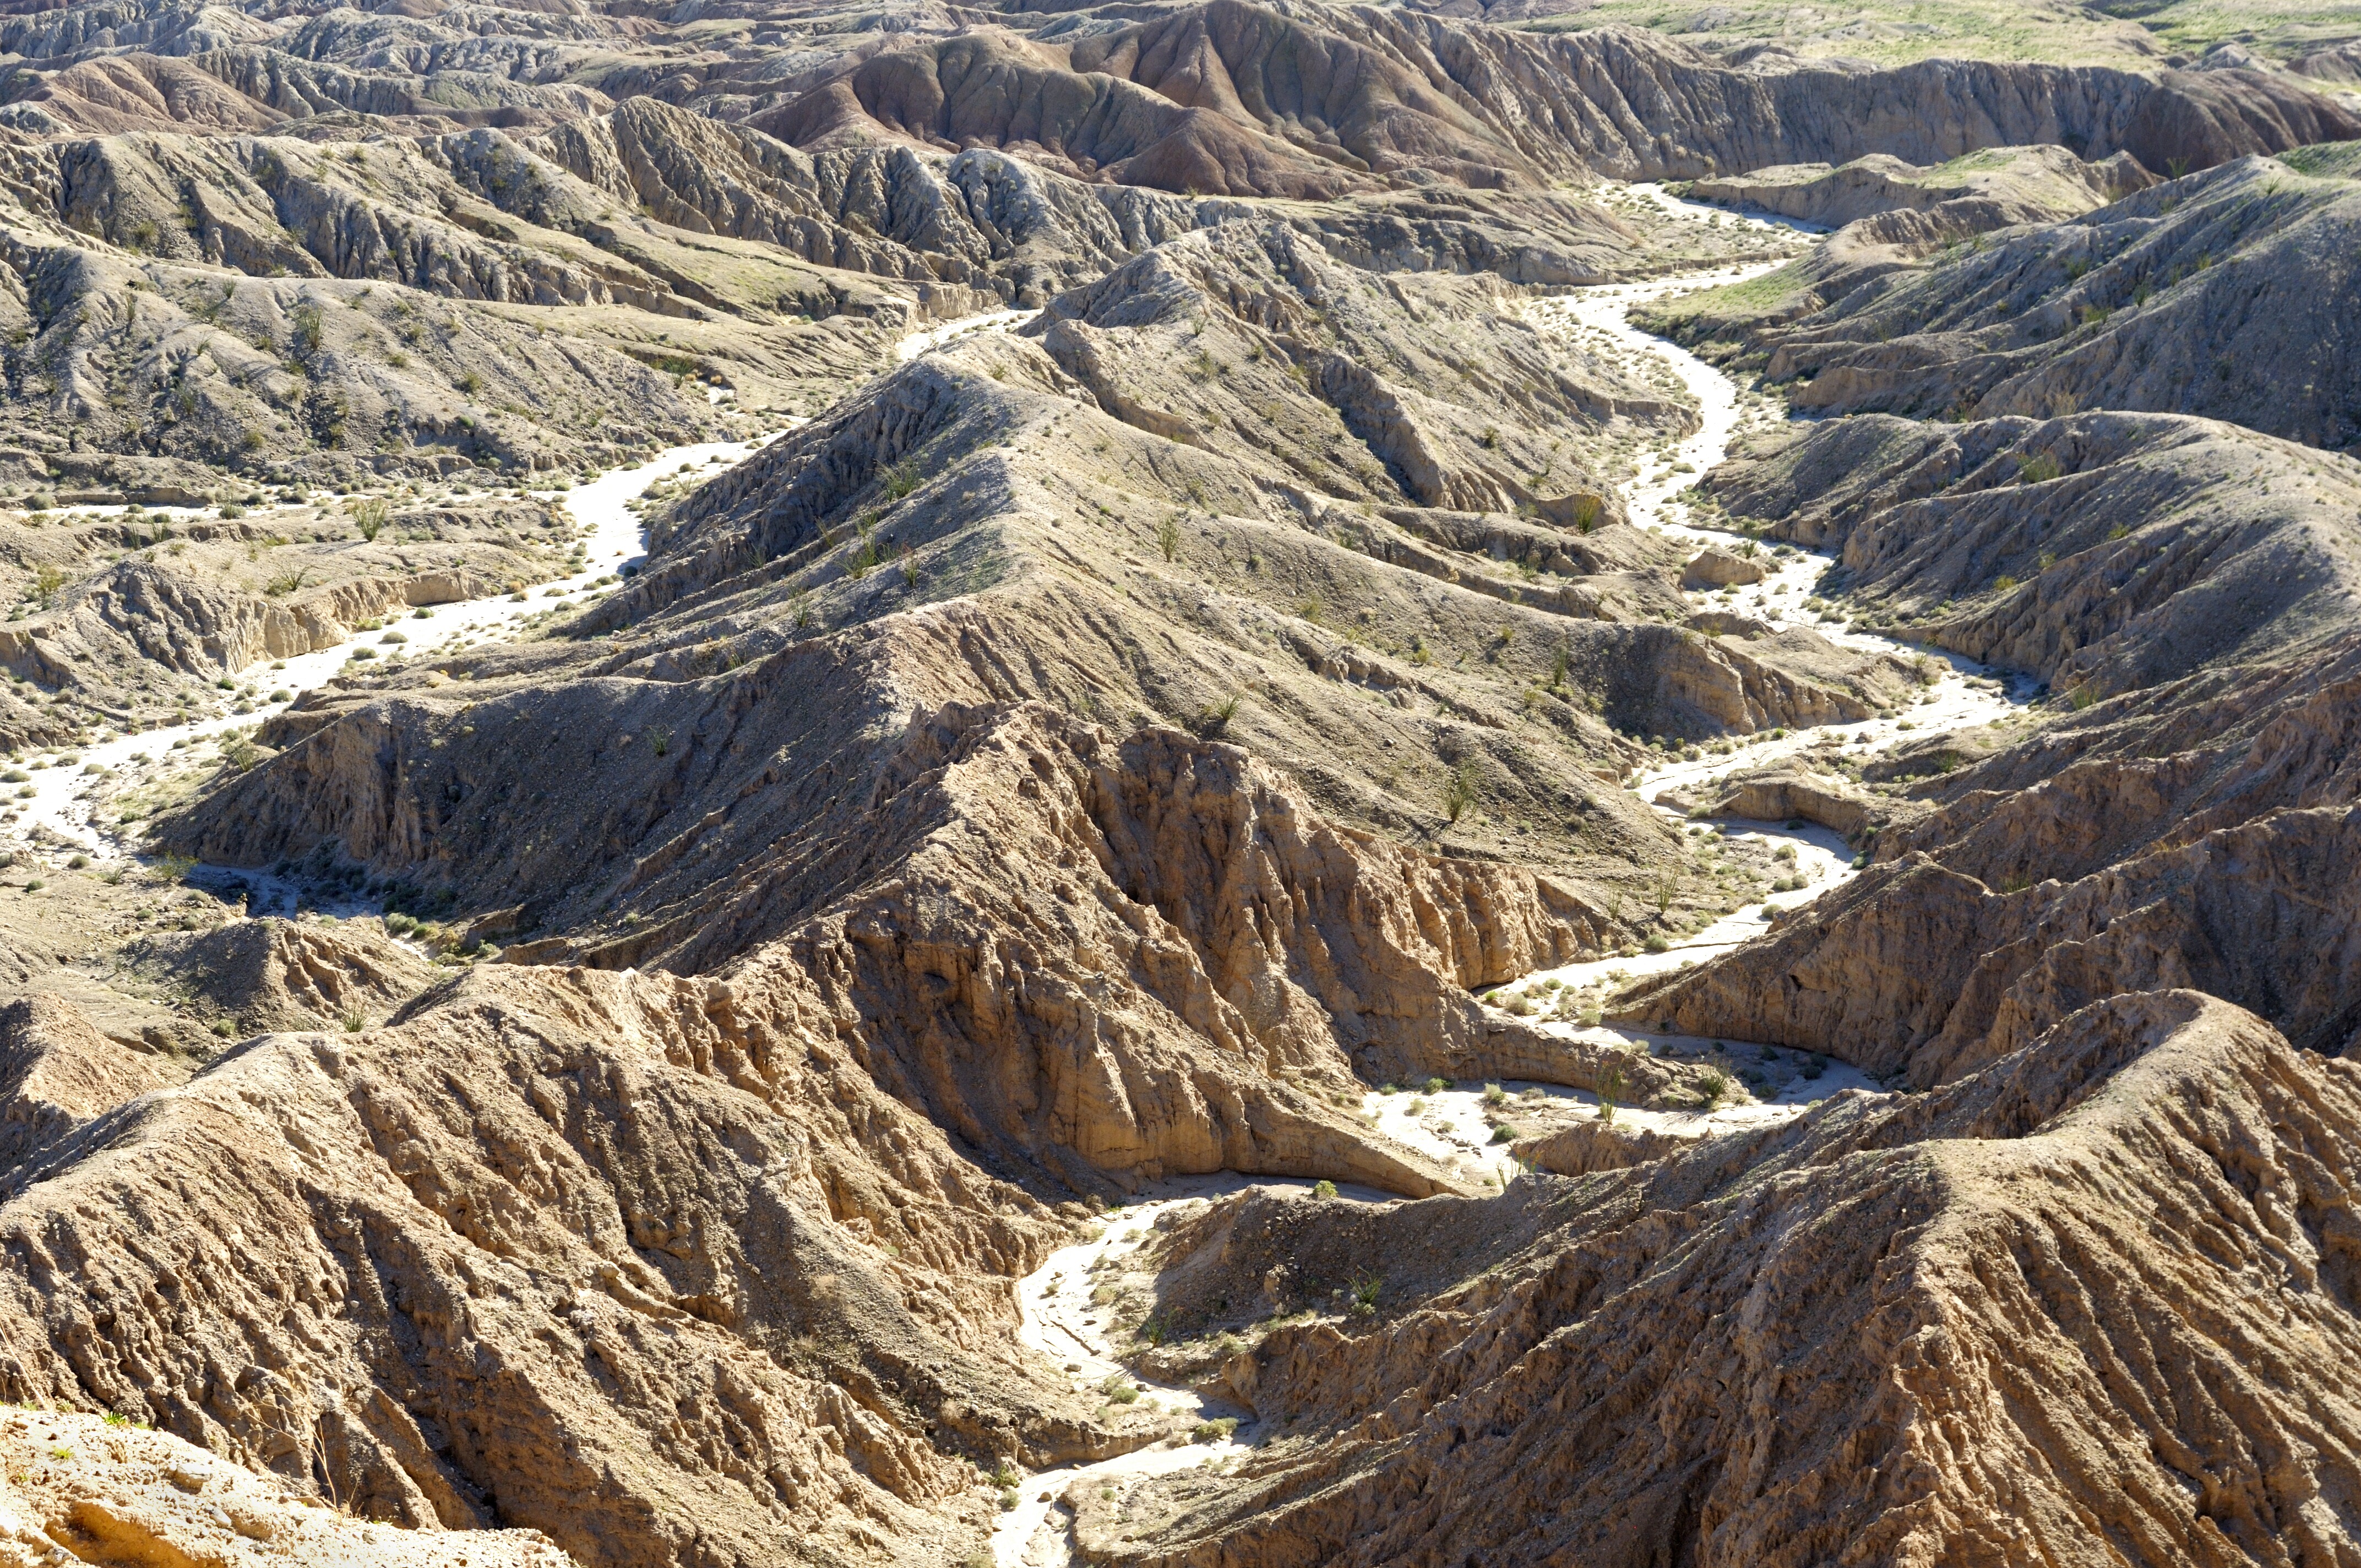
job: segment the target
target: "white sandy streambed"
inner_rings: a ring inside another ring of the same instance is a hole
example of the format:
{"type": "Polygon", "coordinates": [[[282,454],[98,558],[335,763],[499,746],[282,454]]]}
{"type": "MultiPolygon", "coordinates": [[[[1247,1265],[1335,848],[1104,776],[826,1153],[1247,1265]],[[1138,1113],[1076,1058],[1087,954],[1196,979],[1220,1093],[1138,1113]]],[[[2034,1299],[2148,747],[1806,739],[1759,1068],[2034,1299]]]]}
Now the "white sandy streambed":
{"type": "MultiPolygon", "coordinates": [[[[21,814],[0,829],[0,846],[27,847],[41,828],[78,846],[94,861],[118,860],[131,852],[121,836],[95,820],[102,784],[111,795],[181,769],[212,770],[212,761],[199,762],[194,743],[257,725],[302,694],[348,672],[398,667],[401,658],[429,657],[513,639],[528,620],[555,608],[586,604],[594,587],[638,559],[643,549],[641,523],[629,504],[659,480],[709,466],[717,473],[763,445],[763,441],[697,444],[666,449],[645,462],[618,468],[556,496],[577,524],[588,527],[586,565],[569,576],[538,585],[521,597],[504,594],[433,607],[423,618],[406,618],[378,632],[359,632],[343,644],[280,661],[262,660],[231,674],[232,680],[268,690],[251,713],[225,715],[106,739],[87,746],[39,749],[26,754],[33,795],[12,801],[21,814]],[[366,645],[377,658],[354,666],[354,653],[366,645]],[[388,643],[385,635],[397,630],[406,641],[388,643]]],[[[234,873],[260,886],[254,872],[234,873]]]]}
{"type": "MultiPolygon", "coordinates": [[[[1075,1483],[1121,1490],[1145,1477],[1226,1459],[1250,1445],[1258,1436],[1249,1410],[1203,1399],[1187,1388],[1139,1377],[1115,1359],[1112,1306],[1093,1301],[1093,1264],[1135,1251],[1152,1235],[1157,1219],[1177,1206],[1227,1195],[1255,1186],[1307,1190],[1312,1183],[1279,1178],[1250,1179],[1228,1173],[1159,1182],[1141,1200],[1110,1212],[1094,1237],[1054,1252],[1041,1266],[1018,1283],[1019,1340],[1061,1371],[1077,1391],[1093,1395],[1123,1384],[1138,1390],[1137,1403],[1170,1412],[1190,1427],[1226,1418],[1239,1422],[1233,1431],[1202,1442],[1183,1432],[1112,1459],[1041,1472],[1021,1478],[1016,1508],[1002,1512],[992,1538],[995,1568],[1059,1568],[1071,1561],[1068,1524],[1060,1502],[1075,1483]]],[[[1387,1201],[1389,1195],[1345,1185],[1338,1196],[1358,1201],[1387,1201]]]]}

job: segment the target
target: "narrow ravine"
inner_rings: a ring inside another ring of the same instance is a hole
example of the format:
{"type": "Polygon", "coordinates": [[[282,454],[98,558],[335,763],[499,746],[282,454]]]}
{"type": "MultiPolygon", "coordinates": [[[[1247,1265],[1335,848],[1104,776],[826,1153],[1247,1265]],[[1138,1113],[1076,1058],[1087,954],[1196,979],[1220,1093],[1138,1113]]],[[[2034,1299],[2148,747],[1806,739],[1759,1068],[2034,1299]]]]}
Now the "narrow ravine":
{"type": "Polygon", "coordinates": [[[1308,1188],[1310,1183],[1274,1179],[1259,1181],[1227,1174],[1159,1183],[1155,1197],[1113,1210],[1092,1238],[1052,1253],[1040,1267],[1018,1283],[1019,1340],[1062,1370],[1078,1394],[1097,1398],[1124,1387],[1138,1391],[1131,1409],[1146,1407],[1168,1415],[1174,1431],[1115,1458],[1032,1474],[1017,1483],[1015,1507],[1004,1508],[992,1541],[996,1568],[1056,1568],[1071,1561],[1068,1520],[1060,1501],[1074,1483],[1121,1489],[1143,1478],[1203,1464],[1252,1444],[1257,1435],[1250,1411],[1205,1401],[1189,1389],[1139,1377],[1117,1359],[1110,1305],[1093,1299],[1095,1266],[1135,1252],[1148,1242],[1158,1219],[1174,1207],[1223,1196],[1254,1184],[1308,1188]],[[1189,1434],[1197,1423],[1225,1418],[1239,1423],[1228,1435],[1202,1442],[1189,1434]]]}
{"type": "Polygon", "coordinates": [[[904,338],[896,347],[896,362],[907,363],[927,353],[977,335],[1010,331],[1032,320],[1039,312],[1024,310],[1001,310],[958,318],[904,338]]]}
{"type": "MultiPolygon", "coordinates": [[[[1840,610],[1812,609],[1820,578],[1838,564],[1832,554],[1790,545],[1759,546],[1733,530],[1699,527],[1682,494],[1723,460],[1739,431],[1784,418],[1772,400],[1742,389],[1715,367],[1630,323],[1627,313],[1636,304],[1762,274],[1758,267],[1606,287],[1537,303],[1531,313],[1541,320],[1557,316],[1661,358],[1698,402],[1701,425],[1666,457],[1649,459],[1623,491],[1632,523],[1698,548],[1752,549],[1771,570],[1760,584],[1686,594],[1695,609],[1720,610],[1761,622],[1775,631],[1801,626],[1839,645],[1923,662],[1935,678],[1889,718],[1760,734],[1688,761],[1671,756],[1642,773],[1631,787],[1651,805],[1665,791],[1709,782],[1780,759],[1814,751],[1860,759],[1879,753],[1916,732],[1968,727],[2001,720],[2028,701],[2037,683],[1957,655],[1851,629],[1840,610]]],[[[1716,818],[1700,824],[1725,835],[1794,848],[1806,888],[1773,894],[1757,909],[1732,916],[1659,953],[1635,954],[1548,972],[1563,982],[1586,981],[1614,968],[1636,976],[1673,969],[1727,949],[1767,928],[1767,909],[1790,908],[1818,896],[1851,875],[1852,850],[1835,832],[1716,818]]],[[[1660,806],[1668,819],[1687,822],[1681,813],[1660,806]]]]}
{"type": "MultiPolygon", "coordinates": [[[[1587,290],[1534,303],[1528,319],[1610,339],[1626,350],[1648,353],[1672,370],[1698,405],[1700,426],[1666,454],[1649,456],[1623,490],[1631,522],[1685,543],[1751,554],[1771,569],[1760,583],[1685,593],[1694,608],[1736,614],[1778,630],[1802,626],[1839,645],[1919,662],[1933,679],[1886,718],[1756,735],[1685,760],[1674,754],[1641,773],[1629,787],[1685,833],[1717,834],[1722,844],[1763,849],[1788,867],[1794,883],[1655,951],[1635,951],[1539,971],[1495,990],[1488,1001],[1537,1012],[1532,1021],[1552,1033],[1671,1055],[1739,1063],[1756,1079],[1750,1093],[1734,1084],[1729,1103],[1706,1112],[1620,1112],[1631,1125],[1693,1134],[1794,1115],[1804,1106],[1843,1089],[1876,1089],[1858,1069],[1807,1052],[1781,1052],[1736,1039],[1707,1040],[1579,1022],[1589,1007],[1632,980],[1697,964],[1765,933],[1777,916],[1820,897],[1857,874],[1855,851],[1836,830],[1813,825],[1717,817],[1693,819],[1658,797],[1792,756],[1868,760],[1914,735],[1993,723],[2023,707],[2038,687],[2033,679],[1938,650],[1853,630],[1839,607],[1820,608],[1817,585],[1838,562],[1831,554],[1788,545],[1760,545],[1734,530],[1701,527],[1684,493],[1725,459],[1737,434],[1790,418],[1776,400],[1747,389],[1687,350],[1634,326],[1628,315],[1634,305],[1763,275],[1774,262],[1587,290]]],[[[1719,213],[1651,187],[1636,187],[1666,211],[1696,216],[1719,213]]],[[[1720,214],[1730,220],[1771,226],[1771,220],[1720,214]]]]}

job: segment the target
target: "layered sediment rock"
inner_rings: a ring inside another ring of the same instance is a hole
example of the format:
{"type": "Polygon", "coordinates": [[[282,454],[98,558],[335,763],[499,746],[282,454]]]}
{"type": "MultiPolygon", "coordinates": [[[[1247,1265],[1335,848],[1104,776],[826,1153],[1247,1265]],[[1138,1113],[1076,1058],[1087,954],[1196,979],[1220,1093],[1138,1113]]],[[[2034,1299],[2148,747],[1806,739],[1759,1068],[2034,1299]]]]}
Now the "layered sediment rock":
{"type": "MultiPolygon", "coordinates": [[[[0,1548],[146,1559],[584,1563],[598,1568],[974,1561],[1037,1471],[1191,1436],[1169,1412],[1021,1346],[1016,1281],[1159,1178],[1232,1171],[1293,1181],[1181,1213],[1144,1248],[1165,1342],[1112,1350],[1259,1419],[1256,1445],[1189,1473],[1093,1476],[1063,1499],[1079,1553],[1104,1563],[2334,1561],[2349,1554],[2361,1081],[2333,1052],[2361,1040],[2350,464],[2335,457],[2347,155],[2307,144],[2361,131],[2340,103],[2230,54],[2196,71],[1717,59],[1636,30],[1520,34],[1397,9],[1194,5],[1071,13],[388,6],[308,16],[93,3],[2,19],[0,497],[260,506],[259,489],[505,483],[816,417],[651,519],[648,555],[606,600],[519,640],[338,678],[120,814],[163,806],[148,870],[40,849],[0,880],[0,962],[25,997],[0,1012],[0,1548]],[[1635,901],[1694,930],[1754,883],[1622,787],[1653,737],[1717,743],[1886,712],[1919,686],[1909,662],[1692,608],[1680,588],[1757,575],[1745,547],[1697,555],[1628,521],[1614,481],[1698,427],[1673,378],[1528,302],[1530,291],[1796,256],[1794,236],[1684,217],[1598,176],[1676,178],[1854,225],[1809,259],[1697,302],[1690,324],[1830,409],[1989,415],[1941,425],[1876,413],[1756,444],[1708,492],[1747,524],[1840,554],[1822,590],[1857,617],[2049,679],[2048,706],[1971,735],[1918,735],[1842,781],[1805,756],[1669,803],[1836,825],[1869,850],[1862,875],[1731,954],[1624,993],[1626,1018],[1813,1047],[1919,1089],[1687,1119],[1716,1068],[1481,1008],[1472,991],[1624,948],[1635,901]],[[1569,1095],[1488,1184],[1376,1131],[1371,1083],[1541,1080],[1633,1107],[1609,1123],[1569,1095]],[[244,918],[290,888],[396,907],[432,965],[371,919],[244,918]],[[1013,304],[1039,317],[921,353],[917,326],[1013,304]]],[[[328,645],[363,620],[556,572],[554,532],[522,500],[484,532],[423,507],[180,519],[38,513],[0,527],[9,741],[147,722],[159,692],[328,645]]]]}
{"type": "Polygon", "coordinates": [[[2213,666],[2308,655],[2345,636],[2361,604],[2361,570],[2351,556],[2352,518],[2361,508],[2361,465],[2214,421],[2106,412],[2041,421],[2009,418],[1953,426],[1875,416],[1821,424],[1744,450],[1708,483],[1731,513],[1776,537],[1837,554],[1846,593],[1875,620],[1891,620],[1933,644],[2097,696],[2157,685],[2213,666]]]}
{"type": "Polygon", "coordinates": [[[419,681],[316,696],[264,729],[279,757],[167,831],[206,860],[257,866],[335,848],[381,877],[443,888],[475,910],[524,905],[527,936],[555,928],[620,961],[706,967],[785,929],[842,883],[863,807],[912,713],[1041,699],[1125,729],[1143,720],[1231,737],[1287,767],[1311,799],[1341,819],[1438,839],[1515,836],[1595,909],[1592,878],[1633,874],[1603,843],[1667,841],[1639,805],[1595,785],[1626,753],[1617,729],[1708,733],[1864,717],[1911,679],[1899,661],[1838,649],[1807,633],[1761,641],[1706,637],[1621,609],[1672,613],[1671,555],[1624,539],[1592,509],[1466,528],[1466,514],[1403,505],[1417,476],[1390,469],[1318,390],[1325,369],[1405,361],[1421,381],[1427,454],[1449,486],[1538,488],[1498,453],[1552,466],[1545,500],[1579,493],[1580,447],[1542,431],[1660,427],[1685,418],[1582,355],[1491,316],[1480,290],[1455,277],[1381,288],[1280,225],[1240,225],[1176,240],[1132,276],[1155,287],[1071,296],[1039,338],[989,338],[926,356],[707,488],[653,530],[649,566],[561,643],[511,666],[497,654],[463,692],[419,681]],[[1176,357],[1192,365],[1152,419],[1116,393],[1176,357]],[[1060,363],[1059,334],[1097,319],[1087,338],[1102,392],[1060,363]],[[1501,361],[1532,367],[1525,406],[1486,407],[1501,361]],[[1273,424],[1312,433],[1293,450],[1269,450],[1273,424]],[[530,787],[514,775],[519,756],[537,758],[530,787]]]}
{"type": "Polygon", "coordinates": [[[333,1568],[565,1568],[572,1560],[539,1531],[394,1529],[351,1517],[282,1478],[258,1475],[172,1435],[108,1421],[94,1414],[52,1410],[12,1410],[0,1417],[0,1562],[36,1568],[77,1562],[194,1562],[244,1568],[299,1554],[304,1562],[333,1568]]]}
{"type": "Polygon", "coordinates": [[[983,32],[872,55],[755,122],[799,144],[888,134],[935,146],[1036,144],[1049,160],[1128,183],[1233,194],[1332,197],[1413,168],[1477,186],[1586,170],[1626,179],[1676,178],[1879,153],[1934,164],[1981,147],[2065,142],[2101,158],[2126,151],[2147,168],[2191,167],[2354,135],[2361,125],[2331,102],[2259,72],[2135,72],[1963,60],[1927,61],[1880,72],[1797,63],[1788,70],[1737,71],[1654,35],[1618,27],[1552,37],[1469,27],[1411,11],[1286,16],[1233,0],[1218,0],[1049,48],[1004,33],[983,32]]]}
{"type": "MultiPolygon", "coordinates": [[[[2039,673],[2060,692],[2044,723],[1924,738],[1863,771],[1915,797],[1865,811],[1878,866],[1717,963],[1642,984],[1618,1003],[1624,1015],[1684,1029],[1817,1047],[1924,1086],[2008,1052],[2083,1003],[2118,992],[2193,985],[2261,1013],[2304,1047],[2343,1052],[2355,1038],[2354,914],[2339,893],[2355,844],[2352,509],[2361,492],[2353,464],[2218,423],[2158,416],[2092,414],[2048,422],[1995,421],[1959,427],[1872,417],[1830,424],[1730,465],[1713,483],[1735,511],[1784,537],[1839,551],[1847,589],[1931,642],[2039,673]]],[[[1802,807],[1806,801],[1744,797],[1750,781],[1737,780],[1703,806],[1802,807]]]]}

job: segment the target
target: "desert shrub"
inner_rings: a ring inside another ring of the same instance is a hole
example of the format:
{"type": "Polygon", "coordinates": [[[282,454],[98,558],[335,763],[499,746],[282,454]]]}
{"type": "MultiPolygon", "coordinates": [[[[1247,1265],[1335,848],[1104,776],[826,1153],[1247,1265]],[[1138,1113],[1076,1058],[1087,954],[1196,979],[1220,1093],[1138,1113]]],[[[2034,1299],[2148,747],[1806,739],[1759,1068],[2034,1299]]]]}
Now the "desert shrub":
{"type": "Polygon", "coordinates": [[[1444,805],[1449,822],[1458,823],[1477,799],[1480,778],[1473,758],[1464,759],[1454,767],[1446,777],[1444,792],[1444,805]]]}
{"type": "Polygon", "coordinates": [[[1201,733],[1210,736],[1223,734],[1237,713],[1242,699],[1239,694],[1233,694],[1219,703],[1212,704],[1200,710],[1197,718],[1197,727],[1201,733]]]}

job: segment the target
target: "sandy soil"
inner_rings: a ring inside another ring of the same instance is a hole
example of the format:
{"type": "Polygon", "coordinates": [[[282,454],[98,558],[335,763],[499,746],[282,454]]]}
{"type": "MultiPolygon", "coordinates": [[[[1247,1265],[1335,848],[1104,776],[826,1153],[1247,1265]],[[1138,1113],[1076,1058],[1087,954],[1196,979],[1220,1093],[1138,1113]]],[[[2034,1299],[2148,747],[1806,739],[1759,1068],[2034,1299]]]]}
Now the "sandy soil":
{"type": "Polygon", "coordinates": [[[959,340],[981,334],[1006,332],[1031,321],[1038,313],[1033,311],[1007,310],[961,317],[927,331],[906,336],[896,346],[896,361],[905,363],[959,340]]]}
{"type": "MultiPolygon", "coordinates": [[[[1110,1309],[1092,1300],[1093,1265],[1137,1250],[1149,1237],[1159,1216],[1176,1206],[1220,1197],[1254,1186],[1309,1189],[1310,1182],[1224,1174],[1161,1182],[1143,1200],[1113,1211],[1093,1238],[1053,1253],[1039,1269],[1018,1283],[1019,1340],[1061,1368],[1079,1391],[1126,1384],[1139,1390],[1138,1407],[1149,1407],[1173,1418],[1171,1434],[1110,1460],[1038,1473],[1021,1480],[1016,1507],[1004,1511],[994,1532],[993,1548],[997,1568],[1054,1568],[1069,1562],[1067,1524],[1059,1501],[1076,1482],[1119,1488],[1139,1478],[1222,1460],[1253,1443],[1258,1436],[1249,1410],[1202,1398],[1186,1388],[1138,1376],[1115,1358],[1110,1309]],[[1196,1423],[1225,1418],[1240,1422],[1232,1433],[1213,1441],[1195,1441],[1188,1432],[1196,1423]]],[[[1364,1201],[1390,1201],[1387,1194],[1347,1186],[1339,1196],[1364,1201]]]]}

